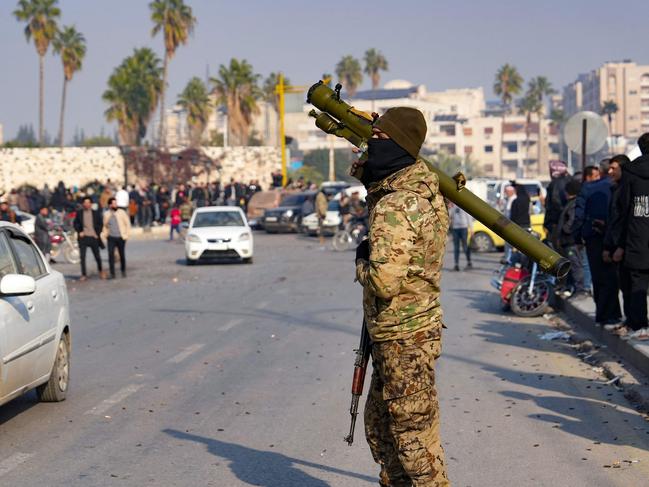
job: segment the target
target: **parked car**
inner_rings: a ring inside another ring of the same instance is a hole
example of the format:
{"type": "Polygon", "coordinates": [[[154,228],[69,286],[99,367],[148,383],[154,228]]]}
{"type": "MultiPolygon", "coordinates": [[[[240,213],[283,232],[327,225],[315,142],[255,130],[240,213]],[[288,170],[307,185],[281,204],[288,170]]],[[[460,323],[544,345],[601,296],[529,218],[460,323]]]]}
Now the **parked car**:
{"type": "Polygon", "coordinates": [[[270,209],[265,211],[263,219],[263,227],[268,233],[287,232],[298,232],[302,224],[302,206],[308,197],[315,199],[317,192],[313,191],[294,193],[285,195],[282,200],[278,208],[270,209]]]}
{"type": "Polygon", "coordinates": [[[190,222],[185,241],[186,261],[189,266],[200,261],[217,260],[234,260],[252,263],[253,259],[253,241],[252,232],[245,215],[239,207],[225,206],[198,207],[194,212],[190,222]]]}
{"type": "MultiPolygon", "coordinates": [[[[328,204],[327,214],[323,223],[323,230],[326,235],[333,235],[339,227],[341,222],[340,213],[340,202],[337,200],[331,200],[328,204]]],[[[302,222],[302,230],[309,235],[317,235],[319,224],[317,213],[311,213],[311,214],[303,217],[302,222]]]]}
{"type": "MultiPolygon", "coordinates": [[[[470,241],[471,248],[477,252],[492,252],[504,247],[505,241],[498,235],[479,221],[474,220],[473,225],[473,236],[470,241]]],[[[537,197],[532,199],[530,215],[530,221],[532,230],[541,236],[541,240],[546,239],[546,232],[543,224],[545,216],[539,199],[537,197]]]]}
{"type": "Polygon", "coordinates": [[[256,229],[262,228],[262,222],[265,210],[278,207],[284,194],[281,190],[272,190],[270,191],[261,191],[253,194],[248,203],[247,208],[247,214],[248,222],[251,228],[256,229]]]}
{"type": "Polygon", "coordinates": [[[33,235],[35,231],[35,224],[36,218],[34,215],[18,210],[16,213],[16,215],[21,227],[22,227],[29,236],[33,235]]]}
{"type": "Polygon", "coordinates": [[[40,401],[61,401],[65,399],[69,388],[70,356],[71,342],[68,293],[63,275],[49,267],[42,254],[24,230],[16,225],[0,222],[0,337],[0,378],[0,405],[35,388],[40,401]]]}

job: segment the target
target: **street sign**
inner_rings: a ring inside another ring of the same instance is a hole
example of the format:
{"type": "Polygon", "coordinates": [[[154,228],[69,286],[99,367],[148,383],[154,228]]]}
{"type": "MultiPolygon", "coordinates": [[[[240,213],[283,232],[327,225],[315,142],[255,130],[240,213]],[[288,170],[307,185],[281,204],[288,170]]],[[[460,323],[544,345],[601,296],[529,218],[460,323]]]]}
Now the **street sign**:
{"type": "Polygon", "coordinates": [[[564,130],[564,139],[569,148],[576,153],[589,155],[597,152],[605,145],[608,135],[608,129],[603,119],[599,114],[589,111],[581,111],[572,116],[565,125],[564,130]]]}

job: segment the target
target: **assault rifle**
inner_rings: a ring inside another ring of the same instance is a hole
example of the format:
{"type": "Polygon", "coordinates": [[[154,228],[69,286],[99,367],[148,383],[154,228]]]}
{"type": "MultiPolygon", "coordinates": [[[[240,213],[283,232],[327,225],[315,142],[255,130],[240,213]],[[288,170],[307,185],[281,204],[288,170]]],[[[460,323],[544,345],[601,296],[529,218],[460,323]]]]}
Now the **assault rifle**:
{"type": "Polygon", "coordinates": [[[371,353],[371,342],[365,320],[363,323],[359,347],[356,351],[356,355],[352,385],[352,398],[350,410],[351,418],[350,432],[344,440],[351,446],[354,439],[354,432],[358,411],[359,401],[363,393],[364,383],[368,361],[371,353]]]}

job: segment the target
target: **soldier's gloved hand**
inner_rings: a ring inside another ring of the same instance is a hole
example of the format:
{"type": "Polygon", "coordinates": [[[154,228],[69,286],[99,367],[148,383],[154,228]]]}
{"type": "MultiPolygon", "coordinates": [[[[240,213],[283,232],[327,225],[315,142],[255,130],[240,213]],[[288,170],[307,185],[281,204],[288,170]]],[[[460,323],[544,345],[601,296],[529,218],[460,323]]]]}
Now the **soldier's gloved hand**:
{"type": "Polygon", "coordinates": [[[369,245],[369,240],[365,238],[358,246],[356,250],[356,256],[355,260],[357,263],[359,259],[367,261],[369,261],[370,252],[369,245]]]}

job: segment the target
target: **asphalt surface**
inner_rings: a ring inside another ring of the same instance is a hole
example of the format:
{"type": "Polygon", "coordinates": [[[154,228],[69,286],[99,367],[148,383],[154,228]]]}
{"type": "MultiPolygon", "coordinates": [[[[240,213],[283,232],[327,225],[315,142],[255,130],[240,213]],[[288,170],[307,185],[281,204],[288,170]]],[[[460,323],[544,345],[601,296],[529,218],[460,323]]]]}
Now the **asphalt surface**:
{"type": "MultiPolygon", "coordinates": [[[[256,234],[255,264],[184,266],[182,245],[155,240],[128,243],[129,275],[125,280],[76,282],[77,268],[67,265],[56,266],[68,276],[72,311],[72,384],[68,400],[59,404],[38,404],[33,392],[0,408],[0,486],[212,486],[319,487],[376,485],[377,471],[363,438],[362,421],[357,428],[357,442],[350,448],[342,440],[348,429],[349,387],[361,320],[359,286],[353,282],[353,254],[319,249],[317,241],[299,236],[256,234]]],[[[474,271],[443,273],[445,321],[444,351],[437,370],[443,437],[452,485],[465,487],[518,486],[609,486],[640,487],[649,485],[649,423],[611,386],[589,366],[579,361],[566,343],[541,341],[537,336],[553,329],[542,319],[522,319],[500,313],[497,296],[488,283],[497,256],[477,256],[474,271]]]]}

